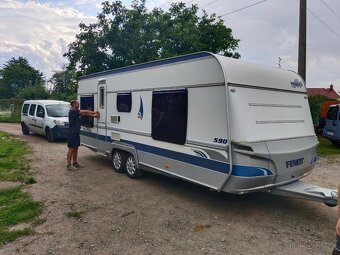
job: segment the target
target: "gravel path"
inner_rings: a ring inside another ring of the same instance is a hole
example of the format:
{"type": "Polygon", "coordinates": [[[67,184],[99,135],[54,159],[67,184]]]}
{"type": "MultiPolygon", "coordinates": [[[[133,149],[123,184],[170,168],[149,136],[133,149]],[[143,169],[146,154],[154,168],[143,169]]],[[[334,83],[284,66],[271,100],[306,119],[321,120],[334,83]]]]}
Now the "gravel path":
{"type": "MultiPolygon", "coordinates": [[[[42,223],[34,227],[37,233],[33,236],[25,237],[1,247],[0,253],[5,255],[36,254],[160,254],[224,254],[294,254],[298,255],[309,254],[331,254],[334,243],[337,208],[331,208],[319,203],[279,197],[264,193],[241,196],[213,192],[203,187],[186,182],[153,174],[149,174],[141,180],[133,180],[124,175],[113,172],[109,161],[81,146],[79,153],[79,162],[87,166],[83,169],[73,172],[65,171],[66,142],[48,143],[43,137],[36,135],[22,136],[19,125],[11,124],[0,124],[0,130],[12,133],[28,143],[33,149],[31,168],[37,183],[26,187],[27,191],[37,200],[43,202],[42,223]],[[66,216],[71,212],[79,212],[80,218],[66,216]]],[[[304,180],[318,185],[335,189],[340,179],[340,157],[320,158],[313,173],[304,180]]]]}

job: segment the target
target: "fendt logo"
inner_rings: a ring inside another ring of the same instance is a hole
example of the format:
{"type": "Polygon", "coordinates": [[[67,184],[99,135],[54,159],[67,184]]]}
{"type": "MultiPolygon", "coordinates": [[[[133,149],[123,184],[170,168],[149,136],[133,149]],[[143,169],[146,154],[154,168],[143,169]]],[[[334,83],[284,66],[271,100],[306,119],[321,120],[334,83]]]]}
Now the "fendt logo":
{"type": "Polygon", "coordinates": [[[304,158],[299,158],[301,159],[298,159],[286,161],[286,168],[289,168],[301,165],[303,164],[304,158]]]}
{"type": "Polygon", "coordinates": [[[292,82],[290,82],[293,89],[294,88],[301,88],[303,86],[302,82],[301,82],[297,79],[296,79],[292,82]]]}

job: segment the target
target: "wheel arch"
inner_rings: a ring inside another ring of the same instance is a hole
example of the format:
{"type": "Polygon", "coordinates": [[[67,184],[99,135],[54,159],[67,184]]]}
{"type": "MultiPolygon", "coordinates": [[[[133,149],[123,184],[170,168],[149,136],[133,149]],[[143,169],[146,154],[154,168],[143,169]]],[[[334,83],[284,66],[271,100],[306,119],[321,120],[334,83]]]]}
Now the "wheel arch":
{"type": "Polygon", "coordinates": [[[121,143],[117,142],[113,142],[111,143],[110,156],[112,160],[113,152],[116,150],[120,150],[127,153],[132,155],[135,159],[136,163],[136,167],[139,168],[139,160],[137,151],[135,147],[129,144],[121,143]]]}

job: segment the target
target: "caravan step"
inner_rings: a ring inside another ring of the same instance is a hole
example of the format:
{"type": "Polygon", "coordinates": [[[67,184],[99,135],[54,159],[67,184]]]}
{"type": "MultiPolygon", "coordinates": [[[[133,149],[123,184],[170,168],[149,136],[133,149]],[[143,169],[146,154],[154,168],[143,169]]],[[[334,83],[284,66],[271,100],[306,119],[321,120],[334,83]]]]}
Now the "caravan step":
{"type": "Polygon", "coordinates": [[[277,187],[269,191],[273,194],[309,200],[313,201],[322,202],[329,206],[336,206],[338,203],[338,191],[324,188],[304,182],[300,180],[298,180],[291,183],[277,187]]]}

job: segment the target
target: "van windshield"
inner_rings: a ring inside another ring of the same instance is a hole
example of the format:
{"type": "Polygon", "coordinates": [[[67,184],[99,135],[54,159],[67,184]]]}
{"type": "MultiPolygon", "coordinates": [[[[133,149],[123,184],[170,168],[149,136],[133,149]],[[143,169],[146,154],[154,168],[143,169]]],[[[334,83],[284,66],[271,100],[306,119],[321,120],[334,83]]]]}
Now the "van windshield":
{"type": "Polygon", "coordinates": [[[46,105],[47,115],[51,117],[68,117],[69,112],[70,108],[69,105],[63,104],[56,104],[54,105],[46,105]]]}

